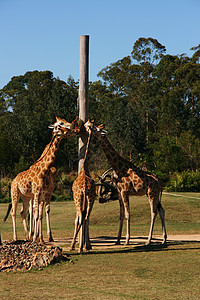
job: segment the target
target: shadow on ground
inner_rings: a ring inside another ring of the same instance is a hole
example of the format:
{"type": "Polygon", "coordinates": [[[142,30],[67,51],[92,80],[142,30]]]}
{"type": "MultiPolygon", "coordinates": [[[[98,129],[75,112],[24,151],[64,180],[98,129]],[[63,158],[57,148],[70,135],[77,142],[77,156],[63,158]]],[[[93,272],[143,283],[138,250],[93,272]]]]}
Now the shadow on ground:
{"type": "MultiPolygon", "coordinates": [[[[125,237],[121,239],[121,245],[115,245],[116,237],[106,236],[99,236],[91,239],[92,250],[88,252],[83,252],[83,254],[88,254],[92,255],[96,254],[115,253],[138,252],[167,251],[190,250],[200,250],[200,241],[199,237],[190,236],[187,240],[187,236],[183,236],[182,240],[180,236],[174,236],[168,239],[166,243],[162,245],[162,238],[156,237],[152,239],[152,243],[150,245],[146,245],[148,237],[135,237],[130,239],[130,245],[124,245],[125,241],[125,237]]],[[[55,240],[55,244],[61,246],[64,252],[69,252],[70,248],[71,240],[70,238],[66,239],[59,239],[55,240]]],[[[75,255],[79,255],[77,247],[74,251],[70,251],[70,255],[74,256],[75,255]]]]}

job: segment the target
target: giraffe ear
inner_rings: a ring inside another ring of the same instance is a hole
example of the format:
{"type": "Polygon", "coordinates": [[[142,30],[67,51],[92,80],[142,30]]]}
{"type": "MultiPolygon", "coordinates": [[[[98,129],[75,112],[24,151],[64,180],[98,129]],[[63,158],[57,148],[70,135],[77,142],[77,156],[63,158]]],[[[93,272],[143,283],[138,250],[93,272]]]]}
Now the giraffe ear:
{"type": "Polygon", "coordinates": [[[93,119],[88,119],[88,122],[94,125],[95,120],[93,119]]]}
{"type": "Polygon", "coordinates": [[[96,127],[100,128],[98,129],[104,129],[105,128],[105,124],[102,124],[96,127]]]}

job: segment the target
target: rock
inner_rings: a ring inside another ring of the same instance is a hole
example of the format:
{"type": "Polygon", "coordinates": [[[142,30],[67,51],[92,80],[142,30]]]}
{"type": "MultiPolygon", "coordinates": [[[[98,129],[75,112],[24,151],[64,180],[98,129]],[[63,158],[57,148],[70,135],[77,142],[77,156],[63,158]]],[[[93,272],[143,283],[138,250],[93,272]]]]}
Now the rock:
{"type": "Polygon", "coordinates": [[[0,248],[0,271],[24,271],[34,269],[41,269],[46,266],[50,264],[57,263],[62,260],[70,261],[68,257],[62,255],[62,250],[60,247],[52,246],[41,245],[36,242],[18,241],[16,242],[3,242],[0,248]]]}

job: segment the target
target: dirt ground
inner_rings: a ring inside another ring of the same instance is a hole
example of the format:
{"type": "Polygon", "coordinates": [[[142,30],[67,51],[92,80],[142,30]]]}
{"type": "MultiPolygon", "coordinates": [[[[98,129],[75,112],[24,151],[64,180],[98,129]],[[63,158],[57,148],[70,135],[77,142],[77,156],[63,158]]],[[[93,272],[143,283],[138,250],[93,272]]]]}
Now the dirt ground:
{"type": "MultiPolygon", "coordinates": [[[[127,247],[142,246],[147,242],[148,237],[132,237],[130,240],[130,245],[126,246],[124,246],[125,241],[125,237],[124,236],[121,240],[121,245],[115,245],[116,239],[116,237],[104,236],[99,236],[101,237],[96,237],[90,239],[93,251],[94,250],[110,250],[123,247],[129,248],[127,247]]],[[[193,242],[200,242],[200,234],[193,234],[189,235],[169,235],[167,239],[167,244],[179,243],[184,242],[182,243],[193,242]]],[[[54,245],[59,246],[66,250],[69,250],[71,243],[72,239],[71,238],[61,239],[56,239],[55,237],[54,241],[54,245]]],[[[152,240],[152,244],[155,244],[162,243],[162,236],[154,236],[152,240]]]]}

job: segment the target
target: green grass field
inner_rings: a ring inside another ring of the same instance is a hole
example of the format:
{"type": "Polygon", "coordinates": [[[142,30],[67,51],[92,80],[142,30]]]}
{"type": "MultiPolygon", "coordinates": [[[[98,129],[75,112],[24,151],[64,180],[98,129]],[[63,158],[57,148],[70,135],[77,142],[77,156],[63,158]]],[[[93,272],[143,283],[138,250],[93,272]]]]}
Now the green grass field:
{"type": "MultiPolygon", "coordinates": [[[[32,271],[21,273],[0,273],[0,299],[121,299],[200,299],[200,242],[172,242],[163,247],[157,243],[149,247],[145,246],[131,246],[127,248],[122,245],[116,248],[93,250],[89,253],[79,255],[77,251],[71,253],[65,247],[63,251],[69,255],[73,263],[65,262],[47,267],[40,271],[32,271]]],[[[186,197],[192,196],[200,198],[200,194],[182,193],[185,197],[179,197],[168,195],[163,195],[162,203],[166,213],[166,226],[168,234],[200,234],[200,200],[186,197]]],[[[116,237],[119,223],[119,206],[118,201],[100,205],[96,200],[90,219],[90,237],[107,236],[116,237]]],[[[73,236],[75,212],[74,202],[51,203],[51,225],[54,238],[65,238],[73,236]]],[[[130,200],[131,210],[131,236],[147,236],[150,224],[150,208],[146,197],[135,197],[130,200]]],[[[10,216],[5,224],[2,220],[7,210],[7,204],[0,204],[0,228],[3,240],[12,239],[12,221],[10,216]]],[[[20,217],[18,212],[17,225],[18,239],[24,239],[24,233],[20,217]]],[[[161,236],[161,221],[158,216],[153,234],[161,236]]],[[[44,237],[46,237],[46,225],[44,216],[44,237]]],[[[124,223],[123,237],[125,234],[126,227],[124,223]]],[[[17,211],[20,212],[21,203],[17,211]]]]}

